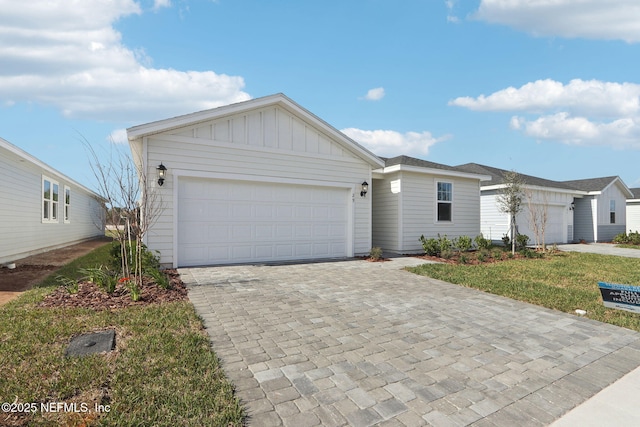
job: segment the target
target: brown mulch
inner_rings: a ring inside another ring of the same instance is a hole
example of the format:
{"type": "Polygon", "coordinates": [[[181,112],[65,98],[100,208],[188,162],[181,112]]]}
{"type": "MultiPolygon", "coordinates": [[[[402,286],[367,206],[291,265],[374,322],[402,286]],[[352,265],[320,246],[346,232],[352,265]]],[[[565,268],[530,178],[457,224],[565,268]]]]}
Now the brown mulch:
{"type": "Polygon", "coordinates": [[[164,289],[158,286],[153,282],[145,278],[140,300],[133,301],[130,293],[124,284],[119,283],[112,294],[108,294],[92,282],[80,282],[78,292],[72,294],[64,287],[60,287],[45,297],[45,299],[38,306],[50,308],[58,307],[77,308],[89,308],[97,311],[104,310],[111,310],[134,306],[142,306],[187,300],[187,289],[175,269],[163,271],[170,277],[170,285],[168,289],[164,289]]]}
{"type": "MultiPolygon", "coordinates": [[[[484,261],[480,262],[476,257],[476,253],[472,252],[470,253],[466,253],[467,260],[463,265],[472,265],[496,263],[501,262],[522,259],[530,259],[518,252],[510,258],[508,257],[507,252],[503,252],[500,258],[494,258],[490,255],[486,256],[484,261]]],[[[460,255],[456,253],[449,258],[443,258],[434,256],[422,255],[413,255],[414,257],[446,264],[463,264],[460,261],[460,255]]]]}

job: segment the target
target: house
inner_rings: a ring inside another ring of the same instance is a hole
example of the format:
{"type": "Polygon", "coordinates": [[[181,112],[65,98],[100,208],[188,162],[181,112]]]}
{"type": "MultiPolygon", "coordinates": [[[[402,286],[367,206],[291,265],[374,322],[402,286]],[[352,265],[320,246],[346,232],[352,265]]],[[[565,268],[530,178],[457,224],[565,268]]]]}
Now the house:
{"type": "Polygon", "coordinates": [[[24,257],[104,235],[104,212],[100,196],[0,137],[0,175],[4,184],[0,187],[0,197],[4,202],[0,214],[0,266],[24,257]]]}
{"type": "Polygon", "coordinates": [[[590,242],[605,242],[610,241],[618,234],[627,232],[626,217],[626,200],[634,195],[618,176],[607,177],[568,181],[564,181],[565,184],[583,192],[583,197],[575,200],[574,227],[574,240],[590,242]]]}
{"type": "Polygon", "coordinates": [[[154,179],[152,191],[156,191],[162,206],[160,214],[146,236],[146,243],[150,249],[160,251],[162,264],[176,267],[218,264],[345,257],[366,254],[371,250],[372,207],[369,186],[373,170],[385,166],[382,160],[283,94],[278,94],[133,127],[126,130],[135,162],[150,177],[155,177],[160,164],[165,168],[162,185],[154,179]]]}
{"type": "Polygon", "coordinates": [[[640,232],[640,188],[631,188],[630,191],[632,192],[633,196],[626,201],[626,232],[640,232]]]}
{"type": "Polygon", "coordinates": [[[373,245],[380,247],[389,252],[402,253],[413,253],[424,252],[418,237],[422,235],[428,238],[446,235],[450,238],[466,235],[472,238],[480,234],[480,181],[491,178],[484,173],[468,172],[449,166],[404,156],[385,159],[384,168],[373,170],[373,192],[372,196],[373,212],[373,245]]]}
{"type": "MultiPolygon", "coordinates": [[[[547,218],[544,235],[544,244],[557,243],[568,243],[574,241],[574,202],[585,193],[576,189],[572,185],[523,174],[519,174],[522,181],[525,194],[521,211],[517,216],[516,221],[519,233],[529,236],[531,244],[535,239],[535,233],[531,214],[541,213],[546,209],[547,218]]],[[[476,173],[489,175],[491,179],[481,182],[481,229],[484,237],[499,243],[504,235],[509,235],[510,216],[500,211],[498,203],[498,196],[505,187],[504,176],[509,171],[475,163],[469,163],[455,167],[458,169],[476,173]]]]}

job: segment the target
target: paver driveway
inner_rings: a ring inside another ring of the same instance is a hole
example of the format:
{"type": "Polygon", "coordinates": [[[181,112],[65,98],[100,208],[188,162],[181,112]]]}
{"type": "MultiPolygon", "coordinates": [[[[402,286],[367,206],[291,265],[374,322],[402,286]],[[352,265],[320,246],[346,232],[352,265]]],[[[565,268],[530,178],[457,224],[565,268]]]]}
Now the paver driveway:
{"type": "Polygon", "coordinates": [[[204,320],[214,348],[249,413],[249,426],[287,425],[296,426],[436,425],[519,426],[548,424],[640,364],[640,333],[423,277],[399,270],[403,262],[414,262],[411,257],[382,264],[352,261],[270,266],[238,266],[179,269],[190,290],[189,297],[204,320]]]}

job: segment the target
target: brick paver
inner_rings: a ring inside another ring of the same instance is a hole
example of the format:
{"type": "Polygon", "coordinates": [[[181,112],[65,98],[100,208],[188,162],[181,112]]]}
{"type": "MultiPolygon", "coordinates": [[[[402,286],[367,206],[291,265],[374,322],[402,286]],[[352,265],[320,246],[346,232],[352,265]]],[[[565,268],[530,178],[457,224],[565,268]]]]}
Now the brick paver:
{"type": "Polygon", "coordinates": [[[415,262],[411,257],[381,264],[355,261],[263,266],[235,266],[180,269],[180,274],[189,287],[189,297],[204,321],[214,348],[248,412],[250,426],[293,425],[297,426],[388,425],[483,426],[546,425],[640,365],[640,333],[423,277],[399,269],[405,263],[415,262]]]}

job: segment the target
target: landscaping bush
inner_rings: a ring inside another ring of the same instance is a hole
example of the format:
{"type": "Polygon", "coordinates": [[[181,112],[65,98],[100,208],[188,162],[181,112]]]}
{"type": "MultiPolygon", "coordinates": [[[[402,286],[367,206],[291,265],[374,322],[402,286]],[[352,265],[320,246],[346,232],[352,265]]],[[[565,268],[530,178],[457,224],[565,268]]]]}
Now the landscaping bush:
{"type": "MultiPolygon", "coordinates": [[[[160,267],[159,257],[147,249],[146,245],[142,245],[142,261],[141,272],[146,273],[152,270],[158,270],[160,267]]],[[[111,260],[111,268],[118,270],[121,268],[122,260],[121,242],[114,241],[110,250],[111,260]]],[[[131,242],[131,244],[126,243],[126,250],[131,252],[132,256],[132,262],[137,262],[138,257],[135,242],[131,242]]],[[[137,271],[137,265],[130,266],[132,271],[137,271]]]]}
{"type": "Polygon", "coordinates": [[[433,238],[426,239],[424,235],[421,235],[419,239],[422,245],[424,251],[426,255],[431,256],[437,256],[437,255],[439,251],[439,247],[438,242],[433,238]]]}
{"type": "Polygon", "coordinates": [[[615,236],[613,240],[613,243],[619,244],[640,245],[640,232],[631,232],[630,230],[629,234],[621,233],[615,236]]]}
{"type": "Polygon", "coordinates": [[[382,250],[380,247],[372,247],[369,253],[369,256],[371,259],[376,261],[381,259],[383,251],[382,250]]]}
{"type": "Polygon", "coordinates": [[[489,249],[491,246],[491,242],[489,239],[485,239],[481,233],[480,235],[476,236],[474,240],[478,249],[489,249]]]}
{"type": "Polygon", "coordinates": [[[505,234],[502,237],[502,241],[504,246],[508,248],[509,247],[511,246],[511,240],[509,235],[505,234]]]}
{"type": "Polygon", "coordinates": [[[518,250],[522,250],[526,248],[530,240],[528,236],[523,234],[518,234],[516,237],[516,247],[518,250]]]}
{"type": "Polygon", "coordinates": [[[473,244],[473,240],[469,236],[463,235],[464,236],[460,236],[457,240],[457,248],[458,248],[460,252],[467,252],[472,249],[473,244]]]}

